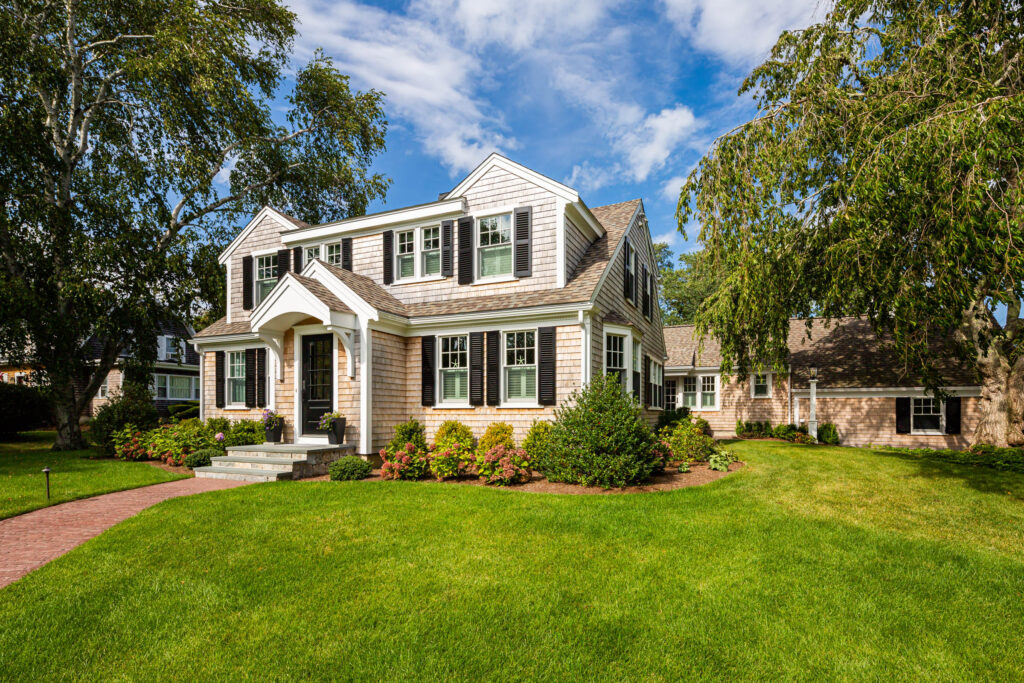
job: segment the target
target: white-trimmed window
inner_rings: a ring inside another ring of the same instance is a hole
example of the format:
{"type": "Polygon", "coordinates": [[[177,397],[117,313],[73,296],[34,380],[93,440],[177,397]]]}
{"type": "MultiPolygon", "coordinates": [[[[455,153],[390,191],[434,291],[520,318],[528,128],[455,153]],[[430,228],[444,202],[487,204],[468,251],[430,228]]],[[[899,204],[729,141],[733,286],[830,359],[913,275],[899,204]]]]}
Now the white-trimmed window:
{"type": "Polygon", "coordinates": [[[663,366],[659,363],[652,360],[650,368],[650,380],[652,385],[651,398],[651,406],[659,408],[663,407],[664,403],[663,370],[663,366]]]}
{"type": "MultiPolygon", "coordinates": [[[[155,394],[157,399],[180,400],[192,400],[199,397],[199,385],[197,376],[179,375],[155,374],[154,379],[155,394]]],[[[242,399],[244,403],[244,381],[243,379],[242,399]]]]}
{"type": "Polygon", "coordinates": [[[941,434],[944,430],[944,404],[937,399],[928,397],[912,399],[912,419],[911,432],[917,434],[941,434]]]}
{"type": "Polygon", "coordinates": [[[441,261],[440,226],[422,228],[421,233],[421,274],[424,276],[437,275],[441,273],[441,261]]]}
{"type": "Polygon", "coordinates": [[[277,253],[273,254],[256,257],[255,298],[255,304],[258,305],[273,288],[277,283],[277,253]]]}
{"type": "Polygon", "coordinates": [[[626,373],[625,336],[616,334],[606,334],[606,341],[605,345],[606,353],[605,370],[606,374],[616,374],[621,384],[626,387],[626,373]]]}
{"type": "Polygon", "coordinates": [[[700,377],[700,409],[705,410],[718,410],[718,379],[716,375],[704,375],[700,377]]]}
{"type": "Polygon", "coordinates": [[[682,393],[682,405],[692,410],[697,408],[698,402],[698,377],[694,376],[681,377],[682,393]]]}
{"type": "Polygon", "coordinates": [[[160,336],[158,344],[158,360],[172,361],[181,360],[184,355],[183,342],[174,336],[160,336]]]}
{"type": "MultiPolygon", "coordinates": [[[[305,255],[303,263],[308,263],[312,261],[320,258],[320,246],[314,246],[305,248],[305,255]]],[[[336,245],[339,250],[339,254],[338,258],[340,263],[340,245],[336,245]]]]}
{"type": "Polygon", "coordinates": [[[416,263],[416,257],[415,252],[416,248],[415,233],[414,229],[397,233],[397,245],[396,256],[395,279],[409,279],[415,277],[416,263]]]}
{"type": "Polygon", "coordinates": [[[505,399],[511,402],[524,401],[533,402],[537,401],[537,376],[535,332],[531,331],[505,332],[505,399]]]}
{"type": "Polygon", "coordinates": [[[468,401],[468,336],[464,335],[440,337],[440,356],[439,371],[440,403],[464,403],[468,401]]]}
{"type": "Polygon", "coordinates": [[[246,377],[245,372],[245,351],[233,351],[228,353],[228,362],[226,382],[226,391],[228,399],[228,403],[234,406],[245,405],[245,381],[246,377]]]}
{"type": "Polygon", "coordinates": [[[478,262],[477,269],[479,278],[483,279],[511,275],[513,271],[512,224],[512,214],[502,214],[478,219],[478,244],[477,254],[478,262]]]}
{"type": "Polygon", "coordinates": [[[342,251],[340,243],[325,244],[325,259],[328,264],[340,266],[342,262],[342,251]]]}
{"type": "Polygon", "coordinates": [[[677,380],[665,380],[664,384],[665,390],[665,396],[664,407],[666,411],[672,411],[676,410],[677,404],[677,380]]]}
{"type": "Polygon", "coordinates": [[[109,373],[104,379],[97,392],[97,398],[103,399],[108,398],[109,394],[109,373]]]}
{"type": "Polygon", "coordinates": [[[751,398],[772,398],[772,383],[773,376],[771,372],[760,374],[751,374],[751,398]]]}

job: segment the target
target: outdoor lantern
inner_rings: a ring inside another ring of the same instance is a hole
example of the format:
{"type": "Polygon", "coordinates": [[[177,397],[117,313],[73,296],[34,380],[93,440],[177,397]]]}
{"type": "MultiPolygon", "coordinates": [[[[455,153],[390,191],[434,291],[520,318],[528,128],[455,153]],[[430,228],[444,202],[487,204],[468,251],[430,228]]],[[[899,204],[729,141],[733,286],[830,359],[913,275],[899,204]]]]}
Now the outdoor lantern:
{"type": "Polygon", "coordinates": [[[46,489],[47,501],[51,500],[50,499],[50,491],[49,476],[51,471],[49,467],[45,467],[42,471],[45,475],[46,485],[46,489]]]}
{"type": "Polygon", "coordinates": [[[811,366],[810,371],[810,379],[815,380],[817,380],[818,376],[818,370],[816,366],[811,366]]]}

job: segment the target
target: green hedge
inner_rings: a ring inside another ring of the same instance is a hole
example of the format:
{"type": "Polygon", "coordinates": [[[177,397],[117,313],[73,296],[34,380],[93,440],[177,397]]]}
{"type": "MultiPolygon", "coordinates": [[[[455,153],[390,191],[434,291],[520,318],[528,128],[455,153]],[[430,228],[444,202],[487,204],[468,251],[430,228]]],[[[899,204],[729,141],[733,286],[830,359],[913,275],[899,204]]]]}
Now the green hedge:
{"type": "Polygon", "coordinates": [[[14,383],[0,383],[0,435],[7,436],[17,433],[37,429],[51,422],[51,410],[47,400],[38,388],[14,383]]]}

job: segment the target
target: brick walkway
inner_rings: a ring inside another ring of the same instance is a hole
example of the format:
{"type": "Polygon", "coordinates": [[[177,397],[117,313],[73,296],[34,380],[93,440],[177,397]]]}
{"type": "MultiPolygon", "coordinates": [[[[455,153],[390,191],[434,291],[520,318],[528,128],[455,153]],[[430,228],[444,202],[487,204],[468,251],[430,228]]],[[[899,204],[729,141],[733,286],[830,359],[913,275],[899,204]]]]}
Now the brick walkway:
{"type": "Polygon", "coordinates": [[[172,498],[244,485],[248,482],[230,480],[189,478],[65,503],[34,511],[0,521],[0,589],[92,538],[114,525],[157,503],[172,498]]]}

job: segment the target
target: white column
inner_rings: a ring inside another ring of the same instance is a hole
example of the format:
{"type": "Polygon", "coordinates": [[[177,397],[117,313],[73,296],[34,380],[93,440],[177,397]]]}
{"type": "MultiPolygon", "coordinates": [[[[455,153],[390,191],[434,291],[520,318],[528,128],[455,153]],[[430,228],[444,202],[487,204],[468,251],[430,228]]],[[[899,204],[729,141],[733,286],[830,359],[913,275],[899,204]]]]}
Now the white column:
{"type": "Polygon", "coordinates": [[[808,432],[812,437],[817,438],[816,402],[816,388],[817,380],[813,379],[809,381],[810,390],[809,397],[809,409],[808,432]]]}
{"type": "Polygon", "coordinates": [[[361,318],[360,323],[360,434],[359,453],[365,455],[372,453],[372,353],[370,331],[367,320],[361,318]]]}

